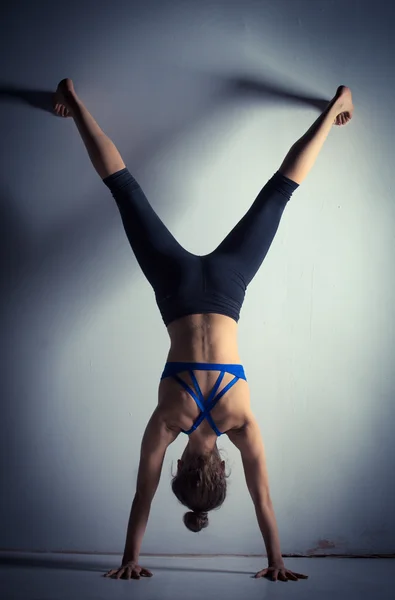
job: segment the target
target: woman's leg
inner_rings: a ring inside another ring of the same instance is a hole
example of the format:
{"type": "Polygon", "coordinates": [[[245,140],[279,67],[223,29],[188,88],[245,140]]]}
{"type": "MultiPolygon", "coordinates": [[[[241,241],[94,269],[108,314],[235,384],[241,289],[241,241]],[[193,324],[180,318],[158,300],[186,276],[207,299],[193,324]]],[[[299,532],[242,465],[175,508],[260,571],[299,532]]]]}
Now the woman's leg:
{"type": "Polygon", "coordinates": [[[125,165],[120,154],[112,141],[106,136],[75,92],[72,80],[68,79],[64,79],[59,84],[56,92],[54,96],[54,111],[60,116],[73,118],[87,150],[92,163],[99,176],[103,179],[124,168],[125,165]]]}
{"type": "Polygon", "coordinates": [[[125,231],[132,249],[143,272],[159,297],[168,294],[178,283],[177,277],[180,271],[180,263],[184,268],[188,268],[193,256],[182,247],[166,227],[149,203],[142,189],[126,167],[120,154],[112,141],[106,136],[77,95],[70,79],[64,79],[60,83],[54,97],[54,110],[58,115],[73,118],[95,169],[112,193],[120,212],[125,231]]]}
{"type": "Polygon", "coordinates": [[[324,111],[309,129],[304,136],[297,141],[292,147],[281,165],[279,172],[300,185],[312,168],[333,125],[344,125],[352,118],[353,110],[352,98],[350,89],[345,86],[340,86],[337,91],[335,96],[324,111]]]}
{"type": "Polygon", "coordinates": [[[251,207],[241,220],[211,255],[223,262],[223,266],[234,267],[242,276],[246,287],[252,279],[261,265],[271,245],[277,230],[285,207],[294,192],[307,175],[313,166],[333,124],[343,125],[352,118],[353,107],[350,89],[341,86],[333,99],[325,110],[310,128],[291,148],[278,171],[267,183],[261,191],[251,207]]]}

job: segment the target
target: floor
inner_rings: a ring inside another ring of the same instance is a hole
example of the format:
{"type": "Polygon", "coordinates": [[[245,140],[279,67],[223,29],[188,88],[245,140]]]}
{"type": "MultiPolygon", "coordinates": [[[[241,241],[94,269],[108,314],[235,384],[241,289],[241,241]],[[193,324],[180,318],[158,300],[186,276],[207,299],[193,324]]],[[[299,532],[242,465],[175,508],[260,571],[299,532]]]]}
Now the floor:
{"type": "Polygon", "coordinates": [[[299,558],[286,559],[286,566],[295,571],[309,575],[309,579],[296,582],[272,582],[265,579],[254,579],[253,575],[266,566],[265,559],[254,557],[232,557],[218,556],[201,558],[191,557],[142,557],[140,564],[153,572],[153,577],[127,581],[101,577],[104,573],[120,564],[121,556],[106,556],[51,554],[0,554],[0,599],[6,600],[99,600],[125,598],[157,600],[175,600],[179,599],[202,600],[240,599],[291,598],[295,600],[393,600],[395,596],[394,587],[395,559],[299,558]]]}

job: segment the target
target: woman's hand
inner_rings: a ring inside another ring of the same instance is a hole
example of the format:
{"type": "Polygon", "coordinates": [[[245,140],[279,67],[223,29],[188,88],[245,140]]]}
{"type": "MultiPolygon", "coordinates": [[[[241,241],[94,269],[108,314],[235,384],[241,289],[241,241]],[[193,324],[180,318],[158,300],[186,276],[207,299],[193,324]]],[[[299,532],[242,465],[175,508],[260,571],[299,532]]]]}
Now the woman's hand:
{"type": "Polygon", "coordinates": [[[268,578],[271,576],[271,581],[276,581],[279,579],[282,581],[287,581],[289,580],[296,581],[299,579],[307,579],[309,576],[293,572],[285,568],[284,562],[273,563],[269,563],[268,568],[262,570],[255,574],[255,578],[265,577],[268,578]]]}
{"type": "Polygon", "coordinates": [[[134,561],[129,561],[121,566],[120,568],[111,570],[104,575],[104,577],[110,577],[116,579],[140,579],[140,577],[152,577],[153,575],[148,569],[144,568],[139,565],[134,561]]]}

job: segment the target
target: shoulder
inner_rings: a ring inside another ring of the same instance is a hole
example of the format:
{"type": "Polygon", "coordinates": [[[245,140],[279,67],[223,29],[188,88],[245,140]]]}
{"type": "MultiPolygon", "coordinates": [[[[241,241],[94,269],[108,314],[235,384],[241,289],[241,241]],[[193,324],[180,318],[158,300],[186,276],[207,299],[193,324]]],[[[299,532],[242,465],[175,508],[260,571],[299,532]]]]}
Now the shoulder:
{"type": "Polygon", "coordinates": [[[255,416],[251,411],[244,418],[243,426],[230,430],[226,432],[230,440],[240,451],[248,446],[260,444],[261,436],[259,425],[255,416]]]}
{"type": "Polygon", "coordinates": [[[168,411],[162,406],[158,405],[153,412],[146,427],[145,435],[159,439],[161,439],[169,444],[173,442],[178,436],[181,430],[171,425],[171,421],[169,419],[168,411]]]}

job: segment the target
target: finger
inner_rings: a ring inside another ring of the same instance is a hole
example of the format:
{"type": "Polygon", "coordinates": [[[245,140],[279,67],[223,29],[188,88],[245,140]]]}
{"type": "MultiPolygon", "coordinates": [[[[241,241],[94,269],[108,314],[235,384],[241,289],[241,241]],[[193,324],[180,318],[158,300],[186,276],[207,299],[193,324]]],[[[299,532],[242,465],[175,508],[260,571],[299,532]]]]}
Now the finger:
{"type": "Polygon", "coordinates": [[[286,571],[280,571],[279,574],[279,579],[286,582],[288,581],[287,576],[285,572],[286,571]]]}
{"type": "Polygon", "coordinates": [[[125,573],[125,579],[129,580],[131,577],[132,569],[131,567],[127,567],[125,573]]]}
{"type": "Polygon", "coordinates": [[[256,572],[255,578],[260,578],[266,575],[268,570],[269,569],[265,569],[263,570],[262,570],[257,573],[256,572]]]}
{"type": "Polygon", "coordinates": [[[298,579],[293,572],[289,571],[286,571],[286,576],[287,576],[289,580],[298,581],[298,579]]]}
{"type": "Polygon", "coordinates": [[[292,573],[298,578],[302,579],[306,579],[309,577],[306,575],[301,574],[294,572],[292,573]]]}
{"type": "Polygon", "coordinates": [[[277,570],[275,570],[272,575],[272,579],[273,581],[277,581],[278,577],[278,575],[279,571],[277,570]]]}
{"type": "Polygon", "coordinates": [[[117,571],[115,570],[111,570],[107,572],[104,576],[105,577],[109,577],[115,573],[117,571]]]}
{"type": "Polygon", "coordinates": [[[123,576],[124,570],[125,569],[119,569],[115,577],[117,579],[121,578],[122,574],[123,576]]]}
{"type": "Polygon", "coordinates": [[[138,572],[134,570],[132,572],[132,578],[135,579],[140,579],[140,576],[138,572]]]}
{"type": "Polygon", "coordinates": [[[143,570],[142,568],[141,575],[147,577],[152,577],[152,573],[147,569],[144,568],[143,570]]]}

